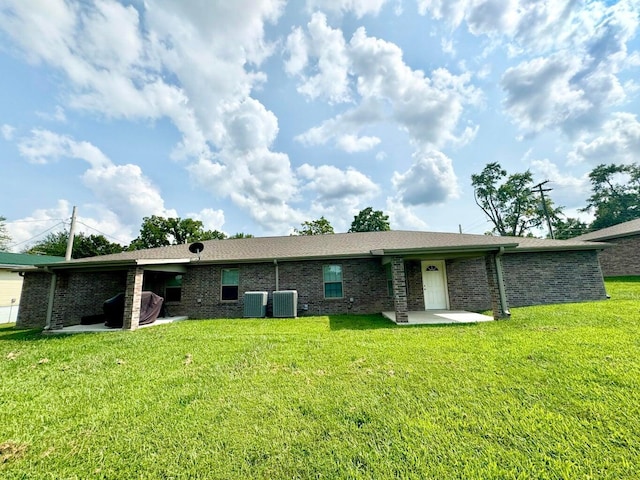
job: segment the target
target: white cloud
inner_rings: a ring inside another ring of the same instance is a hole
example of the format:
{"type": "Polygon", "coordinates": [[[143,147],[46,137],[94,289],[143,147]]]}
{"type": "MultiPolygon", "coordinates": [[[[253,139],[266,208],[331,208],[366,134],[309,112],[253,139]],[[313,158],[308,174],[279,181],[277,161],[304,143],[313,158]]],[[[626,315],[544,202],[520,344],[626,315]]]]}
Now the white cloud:
{"type": "Polygon", "coordinates": [[[294,30],[287,39],[287,46],[293,49],[289,51],[289,59],[284,68],[290,73],[302,74],[303,67],[307,65],[308,57],[312,56],[317,60],[314,66],[315,75],[302,75],[302,81],[298,88],[299,92],[311,99],[315,99],[319,97],[325,98],[332,103],[339,103],[349,101],[350,97],[348,78],[348,72],[349,62],[346,51],[346,44],[341,30],[328,27],[326,15],[316,11],[307,25],[308,37],[299,29],[294,30]]]}
{"type": "Polygon", "coordinates": [[[392,119],[405,129],[414,143],[418,145],[430,145],[440,147],[459,138],[455,130],[462,113],[464,104],[474,104],[480,100],[480,92],[470,85],[470,76],[466,74],[457,76],[442,68],[433,70],[430,78],[425,76],[423,72],[412,69],[403,62],[401,49],[393,43],[367,36],[363,28],[358,28],[350,42],[352,67],[357,76],[357,90],[363,98],[387,102],[392,109],[392,119]]]}
{"type": "Polygon", "coordinates": [[[592,106],[584,96],[584,91],[573,83],[573,78],[577,75],[581,68],[580,60],[574,56],[568,55],[557,55],[547,58],[539,58],[508,69],[502,79],[502,85],[507,93],[505,107],[507,111],[521,128],[527,131],[538,132],[547,127],[561,124],[587,112],[592,106]]]}
{"type": "Polygon", "coordinates": [[[231,150],[246,151],[263,148],[269,148],[275,139],[278,132],[278,122],[274,114],[266,109],[261,103],[249,97],[242,102],[226,106],[225,110],[222,116],[222,124],[224,128],[224,133],[219,143],[222,148],[231,150]]]}
{"type": "Polygon", "coordinates": [[[363,136],[359,137],[354,135],[346,134],[348,135],[342,135],[337,138],[337,145],[346,152],[350,153],[368,151],[376,146],[381,142],[380,138],[373,136],[363,136]]]}
{"type": "Polygon", "coordinates": [[[71,216],[71,208],[68,202],[64,200],[58,200],[57,204],[54,208],[36,210],[30,216],[23,218],[14,220],[7,223],[7,232],[12,240],[11,245],[14,245],[12,251],[22,251],[28,248],[33,243],[43,239],[49,233],[54,233],[64,230],[65,226],[64,222],[69,220],[71,216]]]}
{"type": "Polygon", "coordinates": [[[551,2],[533,2],[526,0],[418,0],[419,13],[445,20],[455,29],[465,22],[470,32],[477,36],[487,35],[493,42],[500,41],[507,49],[510,56],[525,57],[521,63],[507,70],[502,79],[502,85],[506,93],[505,108],[516,124],[526,133],[536,133],[546,129],[559,129],[573,137],[597,127],[607,118],[609,108],[626,101],[635,83],[621,84],[619,73],[635,64],[626,51],[628,42],[635,37],[639,22],[637,0],[577,2],[570,0],[562,0],[551,2]]]}
{"type": "Polygon", "coordinates": [[[394,172],[392,182],[397,192],[397,196],[405,205],[428,205],[442,203],[446,200],[457,197],[458,193],[457,181],[451,159],[439,151],[427,150],[414,153],[414,162],[410,169],[403,173],[394,172]]]}
{"type": "Polygon", "coordinates": [[[21,155],[35,163],[47,163],[65,158],[81,159],[88,163],[90,167],[82,176],[83,184],[111,211],[117,214],[125,224],[136,224],[142,217],[153,214],[172,216],[164,207],[164,202],[158,190],[142,172],[139,166],[130,164],[124,165],[115,165],[96,147],[88,142],[79,142],[68,136],[63,136],[47,130],[33,130],[31,136],[20,140],[18,147],[21,155]]]}
{"type": "Polygon", "coordinates": [[[265,148],[256,148],[251,150],[240,152],[230,150],[221,152],[215,160],[202,158],[195,164],[187,167],[194,182],[215,196],[229,197],[235,204],[245,209],[247,213],[265,229],[271,231],[282,225],[296,224],[300,214],[291,207],[290,203],[296,200],[298,189],[298,182],[292,171],[288,155],[272,152],[265,148]]]}
{"type": "Polygon", "coordinates": [[[378,15],[382,8],[389,0],[307,0],[306,2],[308,11],[319,10],[325,10],[334,13],[342,13],[353,12],[357,18],[361,18],[366,15],[378,15]]]}
{"type": "Polygon", "coordinates": [[[352,168],[342,170],[336,167],[328,165],[324,165],[317,167],[308,164],[304,164],[297,169],[298,175],[307,182],[304,187],[317,193],[317,200],[324,204],[332,204],[345,202],[350,203],[357,203],[372,197],[376,195],[379,191],[379,187],[368,177],[362,173],[352,168]]]}
{"type": "Polygon", "coordinates": [[[381,106],[375,99],[362,101],[356,108],[347,111],[323,122],[321,125],[314,127],[295,137],[296,140],[307,146],[322,145],[334,139],[336,147],[351,153],[370,149],[381,143],[379,138],[371,136],[359,136],[360,131],[366,126],[382,121],[384,118],[381,106]]]}
{"type": "Polygon", "coordinates": [[[217,210],[209,208],[206,208],[196,213],[187,213],[187,218],[193,218],[191,219],[202,221],[205,230],[215,230],[222,231],[225,220],[225,216],[223,210],[217,210]]]}
{"type": "MultiPolygon", "coordinates": [[[[31,215],[7,223],[7,230],[12,239],[13,251],[18,252],[28,249],[35,243],[42,240],[49,234],[68,230],[72,211],[71,202],[60,198],[54,207],[46,209],[37,209],[31,215]]],[[[110,241],[126,246],[136,235],[142,220],[141,218],[136,225],[127,225],[122,223],[117,215],[103,205],[95,204],[85,204],[78,206],[76,222],[76,233],[82,233],[86,235],[103,235],[110,241]]]]}
{"type": "Polygon", "coordinates": [[[573,208],[583,208],[586,203],[586,199],[590,194],[590,185],[588,175],[586,173],[579,177],[570,174],[566,171],[561,171],[559,167],[554,163],[547,159],[541,160],[532,160],[530,168],[536,178],[550,181],[544,187],[553,189],[546,194],[558,206],[573,208]]]}
{"type": "Polygon", "coordinates": [[[4,124],[0,126],[0,133],[5,140],[9,141],[13,139],[15,131],[14,127],[8,124],[4,124]]]}
{"type": "Polygon", "coordinates": [[[635,114],[618,112],[613,114],[609,120],[604,123],[600,132],[589,139],[583,139],[575,143],[574,148],[569,154],[569,159],[571,163],[587,162],[593,165],[601,163],[621,163],[626,164],[638,161],[638,152],[640,152],[640,123],[635,114]]]}
{"type": "Polygon", "coordinates": [[[420,215],[416,213],[414,208],[406,206],[402,200],[392,197],[387,197],[385,212],[389,217],[389,222],[392,228],[396,230],[427,230],[428,224],[422,219],[420,215]]]}
{"type": "MultiPolygon", "coordinates": [[[[347,46],[345,53],[350,62],[348,69],[359,96],[359,105],[326,121],[296,137],[298,141],[308,146],[325,144],[333,139],[339,148],[349,152],[359,151],[381,144],[379,137],[361,136],[360,131],[367,126],[383,121],[391,122],[406,131],[417,152],[434,151],[447,145],[460,146],[472,140],[477,132],[477,127],[471,124],[460,132],[458,126],[465,106],[478,104],[482,98],[479,90],[472,86],[470,74],[455,75],[443,68],[435,69],[428,78],[422,71],[412,69],[404,62],[402,50],[396,45],[381,39],[368,36],[363,28],[358,28],[347,46]]],[[[437,155],[428,154],[428,162],[432,169],[429,183],[431,195],[427,202],[442,202],[457,190],[455,176],[449,159],[445,162],[437,155]]],[[[418,196],[411,191],[408,180],[402,183],[407,199],[414,201],[418,196]]],[[[310,56],[312,60],[319,62],[316,57],[310,56]]],[[[307,68],[313,68],[313,62],[307,68]]]]}
{"type": "Polygon", "coordinates": [[[58,122],[63,123],[67,120],[64,108],[58,104],[53,113],[43,112],[36,112],[36,115],[46,120],[58,122]]]}
{"type": "Polygon", "coordinates": [[[285,48],[288,58],[284,63],[285,72],[290,75],[297,75],[301,73],[307,65],[308,59],[308,48],[306,35],[300,27],[295,27],[287,38],[285,48]]]}

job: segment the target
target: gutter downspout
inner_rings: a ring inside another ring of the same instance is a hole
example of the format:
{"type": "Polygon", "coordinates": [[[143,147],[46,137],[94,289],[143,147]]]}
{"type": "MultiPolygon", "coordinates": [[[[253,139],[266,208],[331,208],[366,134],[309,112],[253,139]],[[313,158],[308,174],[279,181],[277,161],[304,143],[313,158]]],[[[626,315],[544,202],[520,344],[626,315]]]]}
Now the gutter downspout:
{"type": "Polygon", "coordinates": [[[47,310],[46,319],[44,330],[51,330],[51,325],[53,308],[54,298],[57,280],[57,274],[47,268],[43,269],[52,275],[50,285],[47,310]]]}
{"type": "Polygon", "coordinates": [[[275,267],[275,291],[279,291],[279,268],[278,264],[277,259],[275,259],[273,260],[275,267]]]}
{"type": "Polygon", "coordinates": [[[504,248],[502,245],[495,257],[495,262],[498,285],[499,294],[502,313],[508,317],[510,317],[510,312],[508,308],[507,301],[506,293],[503,280],[503,272],[501,258],[504,254],[504,248]]]}

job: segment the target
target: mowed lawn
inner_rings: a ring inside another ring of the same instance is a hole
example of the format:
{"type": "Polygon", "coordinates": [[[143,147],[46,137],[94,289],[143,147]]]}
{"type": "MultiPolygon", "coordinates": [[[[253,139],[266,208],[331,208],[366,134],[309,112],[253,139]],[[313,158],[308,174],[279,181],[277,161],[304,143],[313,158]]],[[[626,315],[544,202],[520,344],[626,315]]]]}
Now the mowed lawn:
{"type": "Polygon", "coordinates": [[[610,300],[590,303],[512,309],[512,320],[473,325],[397,327],[378,316],[186,321],[137,331],[48,337],[36,332],[0,327],[0,479],[269,478],[426,478],[619,479],[640,477],[640,277],[607,281],[610,300]]]}

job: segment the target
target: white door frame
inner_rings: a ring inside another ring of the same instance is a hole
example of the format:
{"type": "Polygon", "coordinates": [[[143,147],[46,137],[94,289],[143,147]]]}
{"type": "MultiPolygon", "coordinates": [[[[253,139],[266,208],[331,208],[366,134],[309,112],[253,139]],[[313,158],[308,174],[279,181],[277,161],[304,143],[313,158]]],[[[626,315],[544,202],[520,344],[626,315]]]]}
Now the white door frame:
{"type": "Polygon", "coordinates": [[[421,274],[423,289],[423,296],[424,298],[425,310],[435,309],[434,310],[440,309],[449,310],[450,306],[449,300],[447,279],[446,270],[446,264],[445,260],[439,259],[437,260],[425,260],[421,261],[421,274]],[[441,272],[441,276],[443,284],[442,286],[443,290],[445,303],[444,308],[430,308],[427,301],[427,297],[425,293],[425,281],[424,277],[425,273],[425,268],[429,265],[433,265],[437,266],[439,271],[441,272]]]}

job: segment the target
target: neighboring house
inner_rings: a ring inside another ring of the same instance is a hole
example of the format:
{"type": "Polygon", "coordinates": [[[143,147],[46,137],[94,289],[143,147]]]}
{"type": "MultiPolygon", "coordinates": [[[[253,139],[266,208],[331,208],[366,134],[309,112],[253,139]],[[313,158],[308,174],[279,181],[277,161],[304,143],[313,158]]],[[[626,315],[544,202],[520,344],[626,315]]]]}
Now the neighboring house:
{"type": "Polygon", "coordinates": [[[16,322],[20,305],[23,282],[23,278],[19,271],[31,267],[35,265],[46,264],[63,261],[64,257],[43,256],[24,254],[20,254],[5,252],[0,252],[0,323],[7,323],[16,322]]]}
{"type": "Polygon", "coordinates": [[[615,276],[619,276],[640,275],[640,219],[636,219],[582,235],[573,240],[604,242],[611,244],[611,248],[607,248],[600,253],[600,263],[604,277],[615,276]]]}
{"type": "Polygon", "coordinates": [[[18,326],[55,329],[78,324],[83,316],[100,314],[105,300],[121,292],[126,293],[124,329],[135,329],[138,325],[141,291],[150,290],[163,296],[171,314],[196,318],[235,318],[243,316],[245,292],[256,291],[268,292],[267,312],[272,311],[273,291],[296,290],[298,315],[366,314],[395,311],[397,322],[406,322],[410,311],[441,309],[481,311],[491,309],[496,318],[509,316],[509,306],[587,301],[605,299],[606,295],[597,256],[598,251],[608,245],[589,242],[410,231],[390,231],[303,236],[250,238],[206,241],[199,245],[202,251],[185,244],[74,260],[26,272],[23,294],[25,305],[20,311],[18,326]]]}

